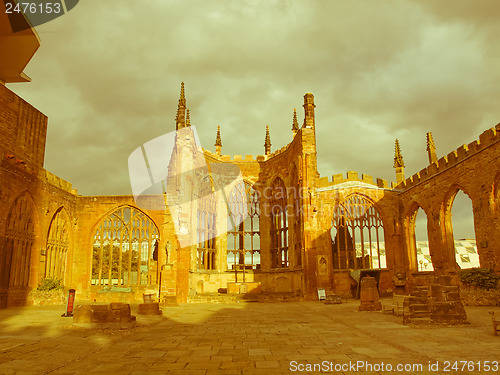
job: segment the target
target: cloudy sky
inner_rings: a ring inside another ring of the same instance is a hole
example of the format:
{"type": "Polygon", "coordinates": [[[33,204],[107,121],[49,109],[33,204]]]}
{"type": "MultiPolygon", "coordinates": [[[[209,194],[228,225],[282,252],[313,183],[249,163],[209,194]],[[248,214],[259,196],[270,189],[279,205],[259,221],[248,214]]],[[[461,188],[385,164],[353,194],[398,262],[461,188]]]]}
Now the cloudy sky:
{"type": "MultiPolygon", "coordinates": [[[[394,138],[399,138],[406,166],[406,175],[410,176],[427,166],[425,133],[432,130],[439,157],[477,138],[481,132],[499,122],[500,68],[499,22],[500,0],[404,1],[375,1],[297,0],[181,1],[83,0],[67,14],[37,28],[42,46],[24,71],[33,79],[31,83],[7,86],[50,117],[45,165],[48,170],[71,182],[84,195],[131,194],[127,165],[128,155],[143,143],[174,129],[180,82],[185,81],[187,101],[203,147],[213,151],[217,125],[221,126],[223,154],[262,154],[266,124],[270,126],[273,151],[290,142],[293,107],[297,108],[302,123],[304,92],[315,94],[319,171],[323,177],[352,170],[393,181],[394,138]]],[[[461,236],[471,237],[470,204],[456,215],[465,222],[461,236]]]]}

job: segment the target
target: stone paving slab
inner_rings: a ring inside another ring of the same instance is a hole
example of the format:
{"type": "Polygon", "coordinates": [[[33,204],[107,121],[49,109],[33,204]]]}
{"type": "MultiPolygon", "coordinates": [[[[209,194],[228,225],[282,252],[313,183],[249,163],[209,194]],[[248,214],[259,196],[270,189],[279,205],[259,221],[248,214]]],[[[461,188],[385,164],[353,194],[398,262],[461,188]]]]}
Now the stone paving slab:
{"type": "Polygon", "coordinates": [[[325,363],[330,366],[361,362],[370,365],[423,365],[420,369],[400,372],[366,368],[323,371],[338,374],[383,374],[387,373],[416,374],[485,374],[477,369],[473,371],[443,371],[444,361],[500,361],[500,336],[494,337],[491,332],[490,307],[466,307],[470,324],[458,326],[429,326],[411,327],[402,324],[402,318],[379,312],[358,312],[359,302],[352,300],[343,305],[325,305],[319,302],[205,304],[187,304],[164,309],[162,318],[138,316],[138,326],[129,330],[103,330],[74,327],[71,318],[60,318],[65,306],[24,307],[0,310],[0,375],[43,374],[69,375],[74,374],[136,375],[143,374],[263,374],[322,373],[313,369],[325,363]],[[439,371],[429,371],[429,363],[440,365],[439,371]]]}

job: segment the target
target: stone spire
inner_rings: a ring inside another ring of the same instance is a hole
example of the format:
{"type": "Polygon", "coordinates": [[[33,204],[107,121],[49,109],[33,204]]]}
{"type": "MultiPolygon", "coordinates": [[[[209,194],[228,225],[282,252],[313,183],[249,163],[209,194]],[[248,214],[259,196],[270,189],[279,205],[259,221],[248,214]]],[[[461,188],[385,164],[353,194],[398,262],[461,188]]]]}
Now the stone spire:
{"type": "Polygon", "coordinates": [[[215,144],[214,144],[216,148],[216,153],[217,155],[221,155],[221,149],[222,145],[220,131],[220,125],[218,125],[216,139],[215,144]]]}
{"type": "Polygon", "coordinates": [[[314,95],[311,93],[306,93],[304,96],[304,103],[303,108],[304,106],[305,115],[303,127],[310,128],[314,128],[315,124],[315,120],[314,109],[316,107],[314,103],[314,95]]]}
{"type": "Polygon", "coordinates": [[[190,114],[189,109],[185,110],[187,111],[186,118],[186,127],[187,127],[191,126],[190,119],[190,114]]]}
{"type": "Polygon", "coordinates": [[[403,157],[401,153],[400,147],[398,139],[396,139],[395,144],[395,152],[394,163],[393,167],[395,168],[396,172],[396,179],[398,184],[405,180],[404,173],[404,164],[403,157]]]}
{"type": "Polygon", "coordinates": [[[297,115],[295,107],[294,110],[292,126],[293,136],[295,136],[299,129],[297,118],[297,115]]]}
{"type": "Polygon", "coordinates": [[[271,152],[271,143],[269,129],[269,125],[267,125],[266,128],[266,134],[264,148],[265,146],[265,155],[269,155],[271,152]]]}
{"type": "Polygon", "coordinates": [[[184,82],[181,82],[181,91],[179,100],[177,113],[176,118],[176,130],[178,130],[185,127],[190,125],[186,125],[186,103],[184,86],[184,82]]]}
{"type": "Polygon", "coordinates": [[[395,151],[394,164],[394,168],[400,167],[404,167],[404,163],[400,148],[399,142],[397,138],[395,141],[395,151]]]}
{"type": "Polygon", "coordinates": [[[427,136],[426,134],[427,140],[427,147],[426,149],[428,153],[429,163],[430,164],[431,164],[438,161],[437,156],[435,149],[436,149],[431,132],[427,132],[427,136]]]}

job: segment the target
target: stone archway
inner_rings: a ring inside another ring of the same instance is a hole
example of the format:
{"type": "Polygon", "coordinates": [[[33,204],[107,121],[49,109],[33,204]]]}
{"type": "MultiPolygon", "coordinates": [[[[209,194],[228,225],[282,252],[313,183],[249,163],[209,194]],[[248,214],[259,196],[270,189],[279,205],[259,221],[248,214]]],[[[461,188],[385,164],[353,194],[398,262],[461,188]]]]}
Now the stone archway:
{"type": "Polygon", "coordinates": [[[91,283],[102,287],[119,286],[128,286],[153,285],[157,283],[157,263],[154,259],[154,251],[159,238],[159,231],[153,220],[137,208],[130,206],[122,206],[105,216],[99,223],[93,233],[92,270],[91,283]]]}
{"type": "Polygon", "coordinates": [[[2,245],[0,248],[0,308],[8,307],[7,305],[24,305],[29,290],[32,253],[35,241],[34,212],[34,205],[28,193],[24,193],[17,198],[12,205],[7,220],[5,234],[2,239],[2,245]]]}
{"type": "MultiPolygon", "coordinates": [[[[444,250],[443,259],[446,263],[449,270],[454,270],[460,267],[458,259],[462,259],[461,255],[467,255],[467,250],[463,250],[464,254],[460,254],[460,252],[457,248],[456,239],[454,233],[454,226],[453,213],[452,213],[457,195],[462,194],[462,197],[467,197],[466,201],[469,202],[473,212],[473,202],[469,194],[462,186],[454,185],[448,192],[446,195],[442,205],[442,229],[444,229],[444,250]]],[[[475,246],[475,235],[474,224],[472,224],[472,228],[474,239],[471,239],[475,246]]],[[[479,266],[479,258],[477,255],[477,265],[479,266]]],[[[475,251],[477,253],[477,247],[475,251]]],[[[465,248],[469,246],[464,246],[465,248]]]]}
{"type": "Polygon", "coordinates": [[[47,237],[47,242],[45,251],[42,251],[41,258],[41,262],[44,263],[44,268],[42,272],[43,277],[47,277],[59,279],[64,283],[66,274],[67,264],[67,255],[69,248],[69,222],[67,218],[67,214],[62,206],[56,212],[52,218],[47,237]]]}

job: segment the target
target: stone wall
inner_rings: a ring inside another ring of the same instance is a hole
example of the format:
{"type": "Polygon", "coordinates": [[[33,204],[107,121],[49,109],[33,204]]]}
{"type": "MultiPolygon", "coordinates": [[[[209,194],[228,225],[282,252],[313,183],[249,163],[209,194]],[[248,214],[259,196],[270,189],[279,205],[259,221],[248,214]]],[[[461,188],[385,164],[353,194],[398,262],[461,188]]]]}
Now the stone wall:
{"type": "MultiPolygon", "coordinates": [[[[26,304],[29,290],[35,287],[45,272],[41,259],[45,251],[48,232],[53,217],[56,211],[64,206],[69,220],[75,217],[76,191],[72,190],[71,184],[43,170],[47,117],[20,98],[4,86],[0,85],[0,181],[2,181],[0,190],[0,306],[26,304]],[[26,215],[31,212],[30,223],[22,233],[6,233],[13,230],[7,228],[14,218],[14,211],[19,209],[26,215]],[[17,251],[13,251],[13,245],[9,238],[17,235],[31,244],[22,257],[17,251]],[[13,278],[20,266],[28,275],[28,280],[24,279],[20,286],[13,278]]],[[[71,243],[73,234],[70,228],[70,241],[71,243]]],[[[67,259],[72,260],[70,251],[67,259]]],[[[70,282],[70,274],[66,280],[70,282]]]]}
{"type": "Polygon", "coordinates": [[[0,150],[5,154],[13,156],[16,161],[25,163],[31,168],[39,169],[43,167],[47,126],[47,117],[7,88],[3,85],[0,85],[0,150]]]}
{"type": "Polygon", "coordinates": [[[462,147],[439,160],[397,186],[395,190],[400,190],[401,211],[403,228],[405,250],[404,257],[406,265],[411,272],[417,269],[417,265],[411,262],[411,231],[409,219],[418,208],[422,208],[427,217],[428,225],[428,239],[434,270],[438,273],[453,272],[456,268],[453,233],[451,219],[451,209],[455,195],[461,189],[472,201],[475,235],[481,266],[494,269],[500,272],[500,234],[499,230],[500,225],[498,205],[498,186],[500,179],[500,133],[493,127],[482,134],[479,141],[475,141],[462,147]]]}
{"type": "MultiPolygon", "coordinates": [[[[472,200],[476,236],[481,265],[500,271],[500,225],[498,203],[500,175],[500,129],[492,128],[480,135],[479,140],[459,148],[391,189],[385,181],[351,171],[346,175],[336,174],[330,179],[320,177],[317,171],[314,105],[312,93],[304,96],[304,126],[297,131],[289,144],[267,155],[239,156],[218,155],[206,150],[202,154],[203,162],[236,164],[240,169],[244,180],[261,193],[260,241],[261,269],[247,272],[246,279],[260,283],[263,293],[279,293],[299,298],[316,299],[318,287],[346,296],[352,295],[354,286],[348,270],[334,270],[332,255],[332,218],[336,207],[353,194],[362,196],[375,207],[382,220],[387,266],[381,273],[378,292],[383,296],[399,290],[409,293],[419,276],[414,254],[412,214],[421,207],[428,217],[429,245],[436,274],[453,274],[456,268],[451,220],[451,208],[455,194],[462,189],[472,200]],[[273,268],[270,251],[271,231],[270,198],[265,194],[278,177],[291,192],[287,195],[289,262],[288,268],[273,268]],[[293,207],[298,199],[298,212],[293,207]]],[[[140,300],[148,285],[136,287],[127,296],[102,293],[102,286],[91,286],[93,237],[99,222],[119,207],[137,208],[153,221],[159,232],[157,275],[162,296],[176,296],[179,302],[185,302],[197,293],[215,292],[234,280],[234,273],[227,271],[226,256],[227,241],[224,233],[217,237],[217,267],[213,270],[197,270],[196,232],[192,231],[190,245],[183,248],[174,224],[178,217],[166,207],[158,208],[158,200],[164,203],[164,196],[143,196],[138,203],[133,196],[79,196],[71,184],[43,169],[47,117],[6,88],[0,85],[0,232],[0,306],[26,303],[28,293],[46,274],[48,234],[56,214],[61,213],[66,224],[68,239],[64,285],[76,289],[78,298],[111,301],[116,298],[128,301],[140,300]],[[9,219],[12,211],[21,200],[33,216],[31,232],[22,234],[31,242],[28,258],[22,265],[18,254],[13,255],[9,219]],[[23,266],[30,277],[24,284],[14,285],[10,272],[23,266]]],[[[193,147],[186,138],[172,157],[169,171],[193,169],[193,147]]],[[[200,184],[195,173],[187,174],[184,193],[193,198],[200,184]]],[[[197,205],[192,203],[187,214],[192,226],[195,222],[197,205]]]]}

